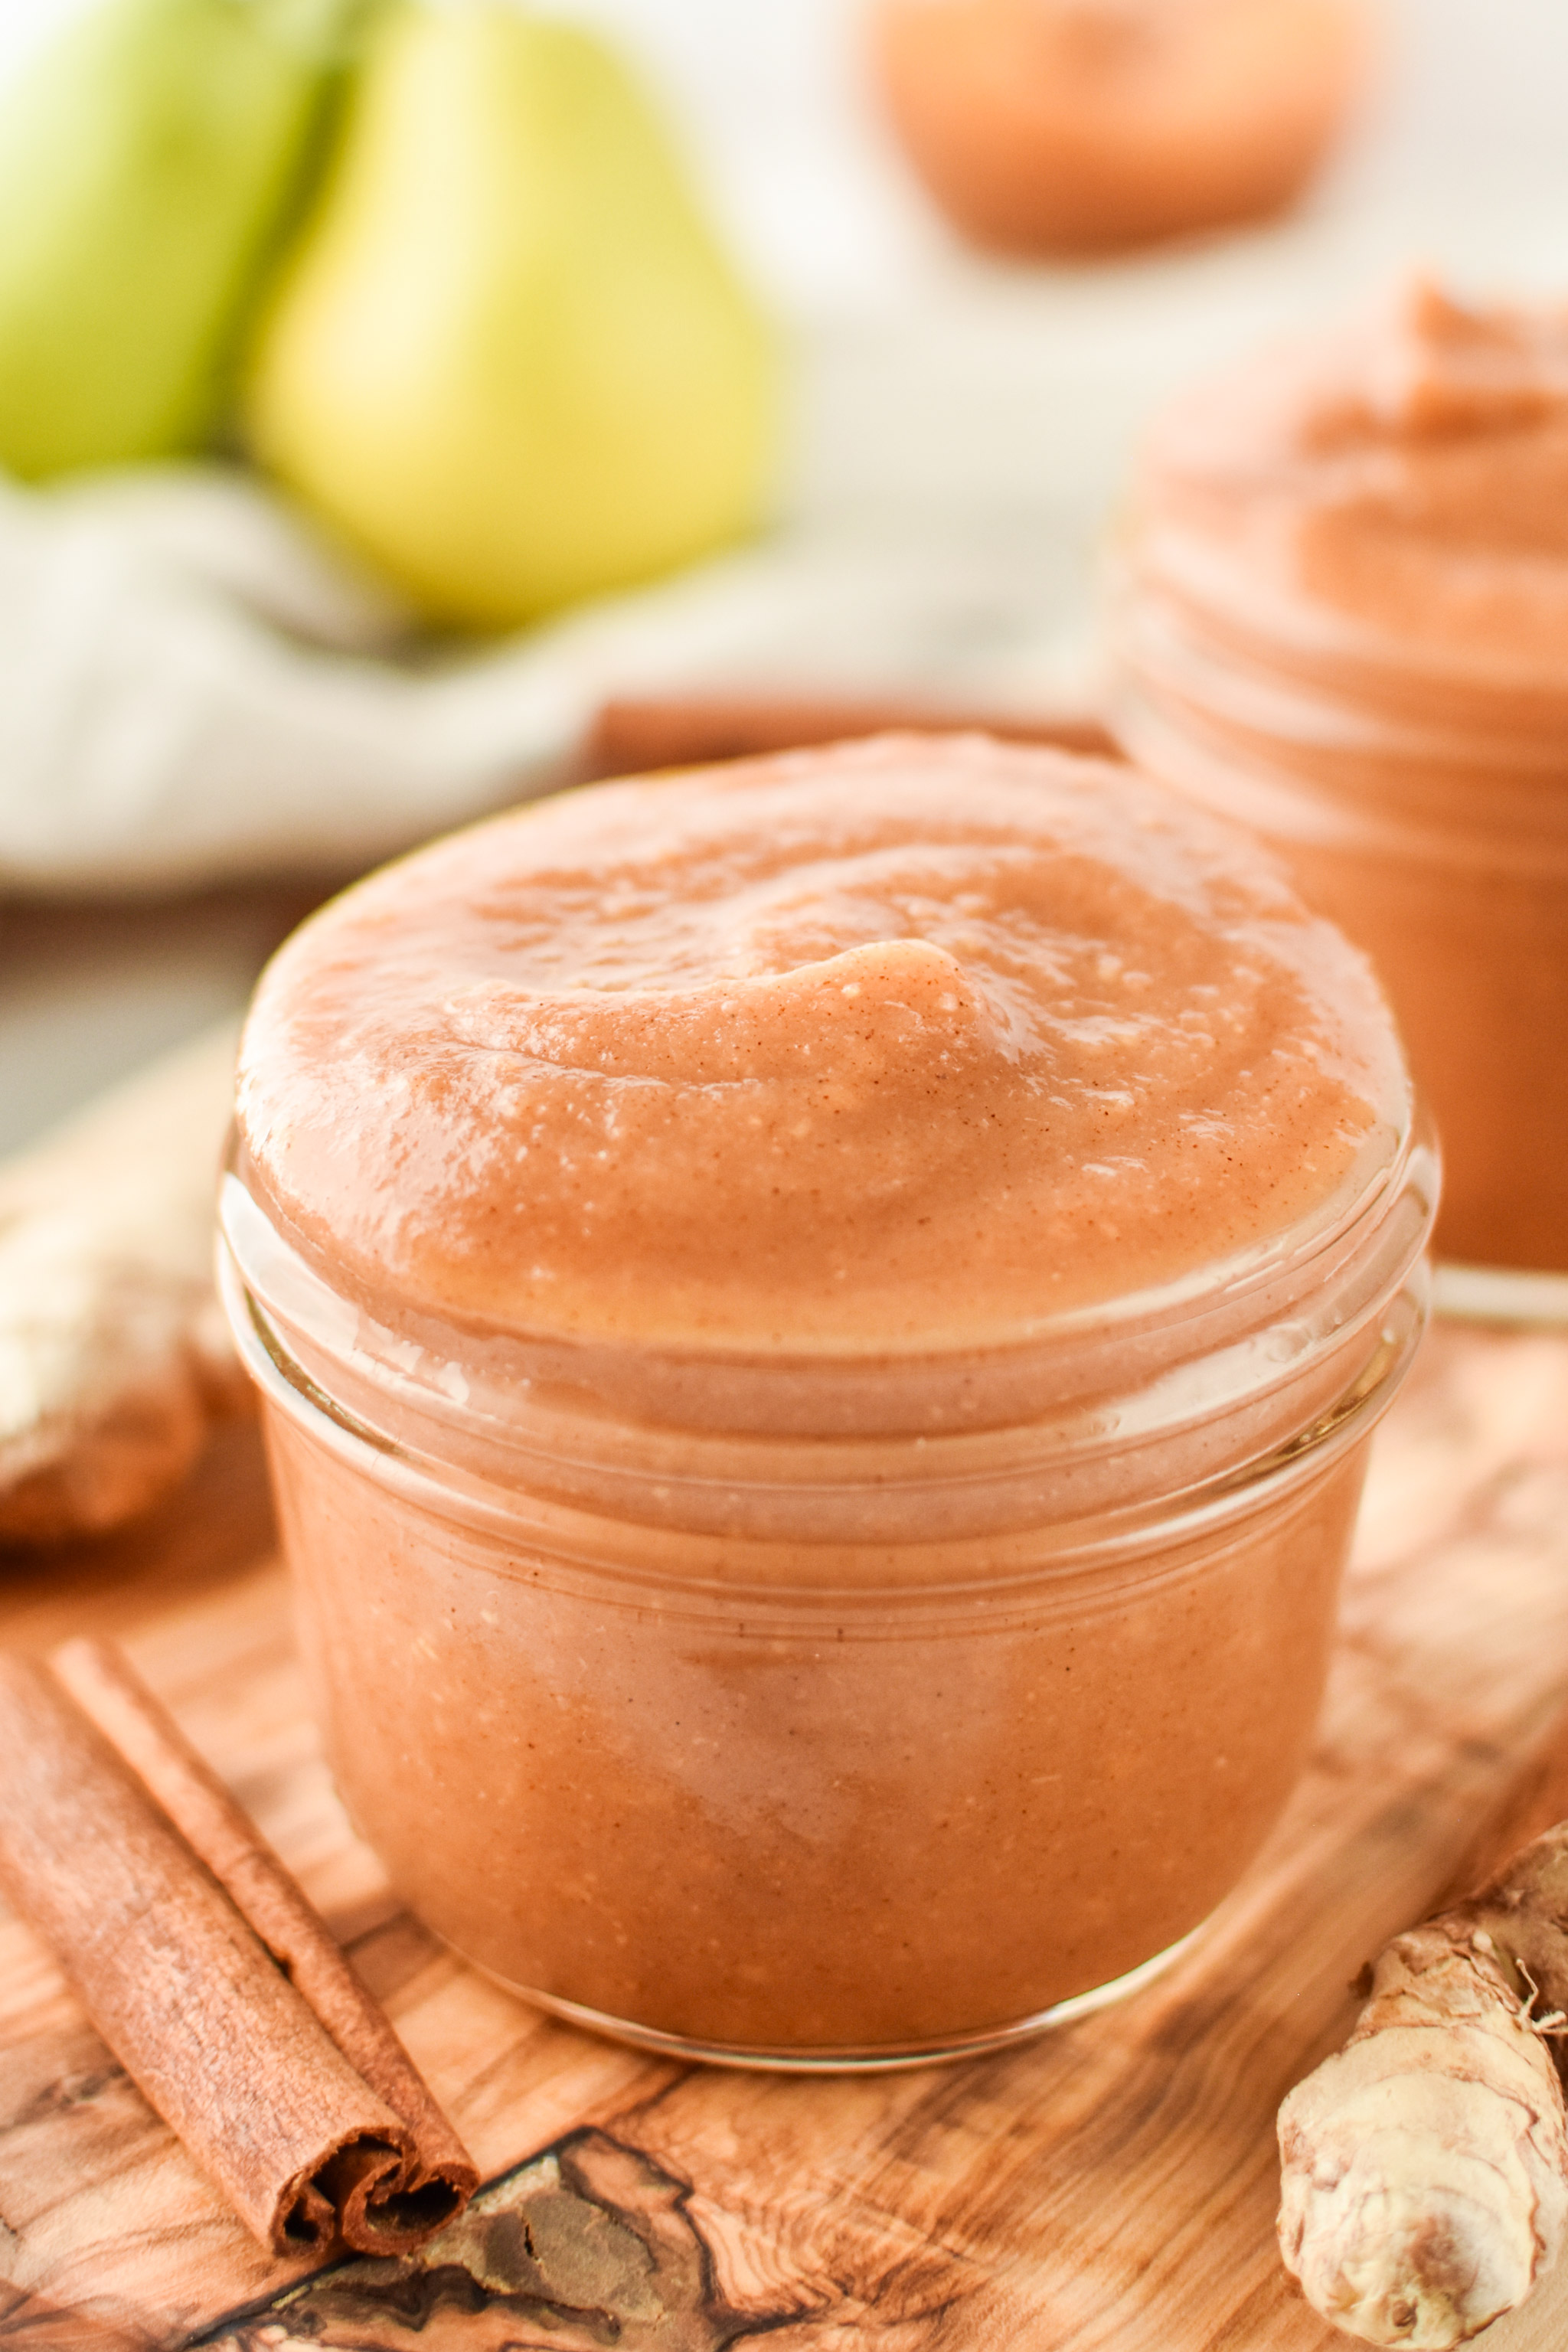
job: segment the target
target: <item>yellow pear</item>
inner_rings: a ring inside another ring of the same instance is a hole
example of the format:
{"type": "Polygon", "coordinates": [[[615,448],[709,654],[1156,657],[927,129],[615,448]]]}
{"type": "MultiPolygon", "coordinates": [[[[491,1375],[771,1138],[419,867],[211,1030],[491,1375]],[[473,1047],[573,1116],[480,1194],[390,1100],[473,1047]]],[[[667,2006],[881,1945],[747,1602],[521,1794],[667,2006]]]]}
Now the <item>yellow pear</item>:
{"type": "Polygon", "coordinates": [[[435,618],[485,627],[517,624],[590,594],[645,581],[754,527],[766,502],[776,413],[775,352],[763,320],[707,229],[647,100],[614,55],[589,32],[494,0],[447,0],[445,5],[405,5],[384,19],[363,66],[334,170],[262,327],[248,372],[247,418],[252,445],[264,462],[378,562],[435,618]]]}

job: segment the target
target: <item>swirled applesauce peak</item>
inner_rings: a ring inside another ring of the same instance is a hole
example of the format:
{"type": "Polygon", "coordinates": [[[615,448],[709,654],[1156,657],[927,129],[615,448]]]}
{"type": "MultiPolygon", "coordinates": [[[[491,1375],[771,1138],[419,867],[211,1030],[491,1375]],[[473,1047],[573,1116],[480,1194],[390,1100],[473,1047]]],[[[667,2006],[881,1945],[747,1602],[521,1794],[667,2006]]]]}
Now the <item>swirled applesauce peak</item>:
{"type": "Polygon", "coordinates": [[[1273,640],[1281,659],[1342,690],[1428,692],[1486,691],[1488,723],[1507,732],[1531,720],[1531,695],[1568,693],[1568,308],[1468,308],[1423,282],[1343,328],[1274,350],[1183,397],[1152,438],[1139,487],[1141,565],[1237,638],[1273,640]],[[1510,710],[1507,696],[1518,688],[1528,700],[1510,710]]]}
{"type": "Polygon", "coordinates": [[[1387,1013],[1363,959],[1297,900],[1263,851],[1123,767],[981,738],[899,737],[571,792],[448,837],[366,878],[315,915],[278,953],[260,983],[243,1045],[238,1118],[253,1188],[333,1285],[387,1326],[416,1314],[478,1330],[759,1353],[863,1355],[1008,1344],[1066,1312],[1163,1286],[1287,1235],[1351,1183],[1368,1147],[1408,1123],[1410,1093],[1387,1013]]]}

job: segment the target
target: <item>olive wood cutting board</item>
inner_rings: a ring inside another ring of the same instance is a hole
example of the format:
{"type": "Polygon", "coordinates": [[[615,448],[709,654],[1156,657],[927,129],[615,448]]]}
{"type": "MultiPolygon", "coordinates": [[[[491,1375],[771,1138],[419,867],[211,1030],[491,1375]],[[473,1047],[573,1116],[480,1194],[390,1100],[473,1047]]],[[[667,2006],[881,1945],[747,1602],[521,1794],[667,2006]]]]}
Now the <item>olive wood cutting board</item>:
{"type": "MultiPolygon", "coordinates": [[[[1282,2092],[1348,2029],[1354,1976],[1384,1937],[1427,1908],[1501,1807],[1568,1688],[1568,1338],[1437,1328],[1378,1441],[1326,1716],[1310,1770],[1270,1845],[1203,1940],[1138,1999],[1004,2055],[871,2077],[799,2080],[670,2065],[550,2022],[447,1955],[402,1911],[337,1807],[306,1713],[251,1433],[229,1432],[179,1507],[140,1535],[0,1565],[0,1637],[38,1648],[79,1629],[116,1632],[343,1937],[462,2132],[489,2183],[470,2212],[415,2262],[353,2262],[311,2274],[261,2252],[116,2067],[27,1929],[0,1914],[0,2344],[40,2347],[353,2347],[356,2352],[710,2352],[767,2335],[780,2352],[1030,2347],[1058,2352],[1324,2352],[1337,2338],[1297,2298],[1274,2255],[1274,2110],[1282,2092]]],[[[1568,2339],[1568,2273],[1487,2338],[1489,2352],[1545,2352],[1568,2339]]]]}

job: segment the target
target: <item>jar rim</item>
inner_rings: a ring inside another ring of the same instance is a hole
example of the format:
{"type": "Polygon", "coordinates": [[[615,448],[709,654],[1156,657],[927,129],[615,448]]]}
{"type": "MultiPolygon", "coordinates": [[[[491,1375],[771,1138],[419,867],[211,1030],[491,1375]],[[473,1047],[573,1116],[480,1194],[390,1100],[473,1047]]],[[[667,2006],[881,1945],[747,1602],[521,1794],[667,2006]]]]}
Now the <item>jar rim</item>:
{"type": "Polygon", "coordinates": [[[476,1342],[461,1362],[376,1325],[298,1257],[236,1174],[226,1179],[221,1215],[220,1286],[242,1359],[273,1404],[367,1469],[491,1517],[530,1513],[662,1531],[694,1544],[862,1554],[1006,1543],[1047,1528],[1070,1546],[1134,1543],[1187,1492],[1194,1508],[1243,1509],[1254,1482],[1319,1447],[1399,1325],[1401,1364],[1426,1317],[1424,1253],[1435,1208],[1437,1161],[1421,1116],[1382,1172],[1294,1262],[1141,1333],[1110,1320],[1069,1344],[978,1368],[952,1360],[920,1368],[944,1409],[921,1416],[921,1391],[899,1385],[899,1366],[861,1367],[822,1399],[819,1365],[788,1389],[776,1367],[735,1406],[710,1388],[686,1411],[679,1390],[595,1389],[592,1363],[564,1381],[558,1362],[507,1354],[488,1362],[476,1342]]]}
{"type": "Polygon", "coordinates": [[[861,1610],[879,1620],[892,1608],[900,1628],[948,1615],[959,1601],[984,1604],[989,1622],[1001,1627],[1009,1598],[1037,1614],[1042,1587],[1056,1588],[1061,1605],[1075,1612],[1121,1598],[1130,1585],[1189,1572],[1191,1546],[1223,1537],[1263,1509],[1329,1475],[1381,1420],[1409,1370],[1429,1312],[1429,1269],[1420,1256],[1412,1261],[1347,1384],[1313,1419],[1253,1458],[1188,1485],[1053,1528],[1047,1555],[1021,1570],[933,1579],[906,1576],[847,1584],[813,1580],[790,1585],[736,1573],[705,1576],[598,1554],[568,1514],[548,1510],[537,1527],[521,1517],[517,1492],[450,1472],[347,1412],[292,1358],[248,1288],[231,1249],[219,1240],[218,1286],[247,1370],[270,1405],[338,1459],[438,1517],[523,1542],[531,1575],[589,1582],[605,1597],[645,1606],[656,1593],[662,1612],[681,1598],[696,1615],[743,1603],[748,1614],[861,1610]]]}
{"type": "MultiPolygon", "coordinates": [[[[1568,660],[1554,669],[1490,653],[1479,659],[1468,646],[1436,646],[1391,629],[1294,586],[1250,560],[1245,547],[1211,541],[1166,520],[1141,520],[1133,514],[1107,557],[1107,578],[1113,599],[1151,595],[1201,625],[1205,642],[1264,660],[1302,686],[1321,682],[1325,664],[1331,664],[1344,699],[1404,711],[1416,723],[1430,717],[1434,694],[1447,706],[1486,719],[1503,699],[1526,705],[1538,727],[1542,714],[1568,721],[1568,660]]],[[[1533,729],[1504,730],[1523,737],[1533,729]]]]}
{"type": "Polygon", "coordinates": [[[1259,591],[1238,613],[1211,601],[1203,580],[1122,549],[1105,582],[1116,734],[1142,764],[1232,820],[1258,824],[1262,808],[1271,835],[1309,842],[1346,840],[1401,859],[1538,877],[1568,874],[1568,672],[1560,680],[1512,677],[1399,658],[1398,646],[1305,623],[1312,617],[1259,591]]]}
{"type": "Polygon", "coordinates": [[[333,1283],[270,1206],[247,1184],[244,1155],[232,1145],[220,1188],[219,1227],[245,1286],[276,1325],[302,1333],[319,1360],[423,1389],[437,1414],[476,1408],[486,1388],[528,1393],[535,1412],[552,1400],[567,1420],[620,1406],[626,1418],[686,1433],[806,1440],[941,1438],[1019,1425],[1064,1404],[1143,1388],[1196,1360],[1223,1355],[1331,1291],[1342,1322],[1357,1292],[1393,1293],[1385,1261],[1392,1252],[1402,1277],[1426,1244],[1440,1183],[1437,1148],[1425,1108],[1411,1097],[1402,1126],[1380,1122],[1365,1139],[1348,1175],[1321,1203],[1280,1234],[1163,1284],[1039,1318],[1005,1343],[870,1353],[763,1353],[479,1328],[407,1314],[392,1328],[333,1283]]]}

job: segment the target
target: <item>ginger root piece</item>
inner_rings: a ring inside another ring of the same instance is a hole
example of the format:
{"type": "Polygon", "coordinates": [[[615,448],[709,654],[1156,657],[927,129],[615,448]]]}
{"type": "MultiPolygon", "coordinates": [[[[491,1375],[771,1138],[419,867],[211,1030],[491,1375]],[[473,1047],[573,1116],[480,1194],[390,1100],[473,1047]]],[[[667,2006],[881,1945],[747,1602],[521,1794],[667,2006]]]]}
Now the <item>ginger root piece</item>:
{"type": "Polygon", "coordinates": [[[1370,1999],[1348,2043],[1288,2095],[1279,2114],[1283,2189],[1278,2231],[1283,2258],[1315,2309],[1345,2332],[1375,2345],[1431,2352],[1464,2343],[1522,2301],[1556,2258],[1568,2231],[1568,2116],[1553,2043],[1568,2003],[1568,1822],[1527,1845],[1479,1895],[1391,1942],[1376,1963],[1370,1999]]]}
{"type": "Polygon", "coordinates": [[[111,1092],[0,1170],[0,1542],[42,1542],[113,1528],[159,1502],[193,1467],[214,1418],[245,1409],[246,1391],[214,1293],[212,1270],[216,1171],[231,1110],[237,1022],[226,1022],[111,1092]]]}

